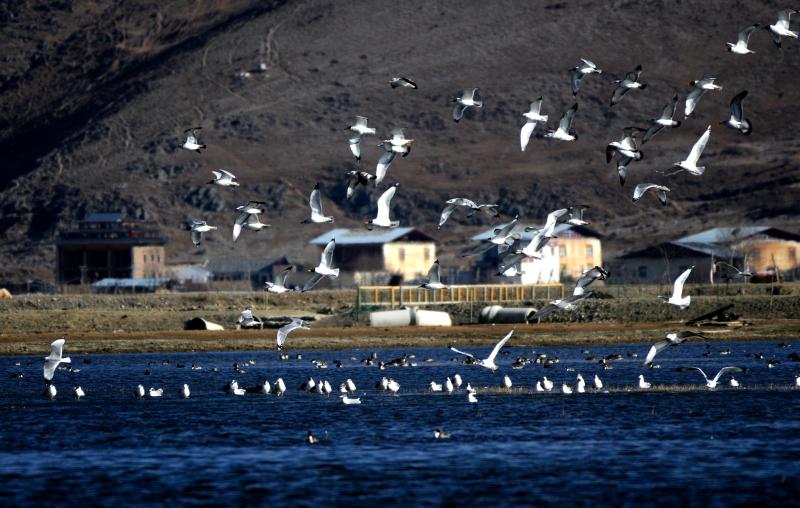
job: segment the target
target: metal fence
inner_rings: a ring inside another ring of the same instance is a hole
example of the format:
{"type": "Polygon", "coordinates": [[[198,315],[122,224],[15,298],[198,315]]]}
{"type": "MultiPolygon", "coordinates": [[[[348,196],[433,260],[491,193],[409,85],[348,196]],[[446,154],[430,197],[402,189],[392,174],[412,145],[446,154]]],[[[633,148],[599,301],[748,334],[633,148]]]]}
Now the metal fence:
{"type": "Polygon", "coordinates": [[[357,288],[356,308],[372,306],[387,307],[400,307],[408,305],[440,305],[482,303],[494,304],[499,303],[531,302],[535,300],[563,298],[565,290],[564,285],[559,283],[547,283],[549,284],[525,285],[455,285],[442,289],[432,290],[409,286],[362,286],[357,288]]]}

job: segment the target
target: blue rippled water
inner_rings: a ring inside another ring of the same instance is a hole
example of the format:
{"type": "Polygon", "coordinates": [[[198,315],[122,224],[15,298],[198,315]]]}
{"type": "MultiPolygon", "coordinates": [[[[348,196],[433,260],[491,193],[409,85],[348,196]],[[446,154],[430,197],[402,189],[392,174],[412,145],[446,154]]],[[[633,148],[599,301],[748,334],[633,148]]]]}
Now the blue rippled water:
{"type": "Polygon", "coordinates": [[[275,352],[247,353],[70,355],[80,372],[56,371],[55,383],[60,393],[54,402],[43,398],[39,357],[1,357],[0,362],[0,505],[300,505],[389,504],[414,506],[492,503],[499,505],[660,505],[683,506],[794,505],[800,500],[800,389],[792,387],[800,366],[785,359],[800,343],[781,349],[773,343],[714,344],[708,357],[702,344],[687,344],[666,350],[657,357],[661,369],[640,369],[647,346],[589,346],[592,355],[622,353],[626,359],[613,362],[613,371],[587,361],[581,347],[538,349],[562,360],[550,368],[535,364],[516,371],[509,366],[517,355],[532,357],[532,349],[511,347],[500,357],[501,371],[494,375],[483,368],[456,364],[447,349],[378,350],[378,359],[388,360],[404,353],[416,354],[417,367],[380,369],[359,363],[370,351],[303,351],[303,360],[280,361],[275,352]],[[597,372],[611,392],[578,394],[497,393],[504,372],[509,374],[517,387],[531,388],[541,376],[572,383],[579,371],[589,380],[597,372]],[[335,388],[349,377],[355,381],[364,404],[345,407],[337,398],[299,392],[297,388],[308,376],[328,379],[335,388]],[[708,373],[728,364],[750,369],[736,376],[743,388],[700,389],[700,375],[675,371],[678,365],[702,366],[708,373]],[[289,388],[284,397],[250,394],[240,397],[225,394],[221,388],[233,377],[246,387],[282,377],[289,388]],[[428,393],[428,383],[457,373],[478,389],[479,404],[468,404],[463,390],[452,395],[428,393]],[[635,386],[639,372],[657,385],[698,385],[693,391],[625,391],[635,386]],[[138,384],[165,388],[164,398],[138,400],[132,395],[138,384]],[[373,387],[383,374],[402,384],[398,396],[377,392],[373,387]],[[745,355],[755,352],[783,361],[774,368],[745,355]],[[73,400],[71,387],[79,383],[88,394],[80,401],[73,400]],[[449,440],[433,440],[435,427],[442,427],[453,435],[449,440]],[[184,401],[177,394],[182,383],[190,384],[192,397],[184,401]],[[309,446],[304,440],[309,429],[324,442],[309,446]],[[310,359],[327,360],[329,369],[315,369],[310,359]],[[230,366],[238,361],[247,372],[235,375],[230,366]],[[189,370],[192,363],[203,366],[201,371],[189,370]]]}

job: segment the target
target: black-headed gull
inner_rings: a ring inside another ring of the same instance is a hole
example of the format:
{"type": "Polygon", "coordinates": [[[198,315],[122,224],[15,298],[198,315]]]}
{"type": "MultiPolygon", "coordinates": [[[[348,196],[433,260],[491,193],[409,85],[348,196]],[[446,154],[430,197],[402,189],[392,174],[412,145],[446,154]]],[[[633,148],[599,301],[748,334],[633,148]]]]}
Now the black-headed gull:
{"type": "Polygon", "coordinates": [[[572,92],[574,96],[577,95],[581,85],[582,78],[587,75],[595,73],[599,74],[603,72],[592,62],[586,59],[581,58],[582,63],[577,66],[570,71],[570,79],[572,92]]]}
{"type": "MultiPolygon", "coordinates": [[[[348,185],[346,195],[346,197],[349,201],[355,193],[356,188],[360,185],[366,186],[370,180],[376,180],[376,176],[364,171],[353,170],[346,173],[348,176],[348,185]]],[[[391,151],[386,153],[392,153],[391,151]]]]}
{"type": "Polygon", "coordinates": [[[378,209],[376,218],[365,221],[365,225],[371,230],[375,226],[386,228],[394,228],[399,226],[399,221],[393,221],[390,219],[391,201],[394,196],[399,183],[395,183],[380,196],[377,202],[377,207],[378,209]]]}
{"type": "Polygon", "coordinates": [[[235,243],[238,239],[243,229],[247,229],[255,231],[259,231],[265,227],[269,227],[272,225],[263,223],[259,220],[259,215],[265,212],[264,207],[265,203],[260,201],[251,201],[244,205],[237,207],[238,214],[233,227],[232,239],[235,243]]]}
{"type": "Polygon", "coordinates": [[[795,9],[787,9],[778,12],[778,21],[774,24],[766,27],[773,39],[773,41],[778,48],[781,48],[781,36],[783,36],[798,39],[798,32],[789,30],[790,18],[792,14],[797,14],[799,11],[795,9]]]}
{"type": "Polygon", "coordinates": [[[676,93],[672,98],[671,103],[664,107],[659,118],[653,119],[651,121],[651,125],[645,133],[642,139],[642,144],[643,144],[650,140],[664,128],[667,127],[677,127],[681,125],[681,122],[677,120],[673,120],[673,117],[677,108],[678,96],[676,93]]]}
{"type": "Polygon", "coordinates": [[[673,332],[667,333],[664,339],[653,344],[648,352],[642,366],[649,366],[657,354],[664,349],[671,346],[675,346],[693,338],[699,338],[707,341],[709,339],[706,336],[700,333],[689,331],[683,331],[679,332],[673,332]]]}
{"type": "Polygon", "coordinates": [[[419,287],[427,289],[445,289],[448,287],[441,282],[440,273],[440,266],[438,258],[433,263],[428,272],[428,279],[422,283],[419,287]]]}
{"type": "Polygon", "coordinates": [[[295,268],[294,266],[289,266],[275,276],[273,283],[269,281],[265,282],[265,289],[267,292],[279,294],[291,291],[293,290],[286,287],[286,280],[288,276],[295,268]]]}
{"type": "Polygon", "coordinates": [[[317,224],[324,223],[333,223],[335,219],[331,216],[325,216],[322,208],[320,188],[318,182],[314,187],[310,195],[309,204],[311,212],[310,219],[305,219],[302,223],[313,223],[317,224]]]}
{"type": "Polygon", "coordinates": [[[685,170],[691,174],[697,176],[701,176],[705,171],[706,167],[697,165],[700,157],[705,149],[710,137],[711,126],[709,125],[706,130],[695,143],[686,159],[675,163],[673,165],[681,169],[668,174],[672,175],[685,170]]]}
{"type": "Polygon", "coordinates": [[[722,87],[713,83],[717,78],[705,75],[702,79],[693,81],[689,85],[694,88],[687,94],[685,102],[685,117],[688,118],[692,113],[696,107],[701,97],[709,90],[722,90],[722,87]]]}
{"type": "Polygon", "coordinates": [[[460,96],[452,98],[450,101],[456,103],[452,113],[453,119],[456,123],[461,120],[466,109],[469,107],[481,108],[483,105],[483,101],[478,98],[478,88],[464,89],[460,96]]]}
{"type": "Polygon", "coordinates": [[[638,377],[638,387],[641,389],[647,389],[651,388],[652,384],[644,379],[644,376],[640,374],[638,377]]]}
{"type": "Polygon", "coordinates": [[[677,370],[681,372],[692,371],[698,371],[704,378],[706,382],[706,386],[710,389],[716,388],[721,377],[727,373],[742,372],[746,372],[746,369],[735,366],[728,366],[721,368],[713,379],[709,379],[703,370],[698,367],[679,367],[677,370]]]}
{"type": "Polygon", "coordinates": [[[302,291],[308,291],[318,284],[324,277],[330,277],[332,280],[338,278],[339,274],[339,268],[332,268],[333,260],[333,256],[335,248],[335,239],[332,238],[327,244],[322,253],[321,256],[319,265],[312,270],[314,274],[305,284],[302,291]]]}
{"type": "Polygon", "coordinates": [[[526,122],[522,127],[520,131],[520,140],[521,150],[525,151],[526,147],[529,142],[530,138],[538,124],[546,125],[549,116],[540,114],[543,98],[540,96],[530,104],[530,110],[522,115],[526,118],[526,122]]]}
{"type": "Polygon", "coordinates": [[[751,133],[752,127],[750,121],[744,117],[743,108],[743,99],[747,96],[748,92],[745,90],[736,95],[730,102],[730,119],[720,122],[721,125],[737,130],[743,134],[748,135],[751,133]]]}
{"type": "Polygon", "coordinates": [[[214,179],[213,179],[207,183],[225,187],[236,187],[240,186],[235,175],[228,171],[223,169],[215,170],[217,171],[212,170],[212,174],[214,175],[214,179]]]}
{"type": "Polygon", "coordinates": [[[633,202],[637,202],[647,191],[652,190],[656,192],[659,200],[663,206],[667,204],[667,193],[671,190],[665,186],[652,183],[643,183],[637,185],[634,189],[633,198],[633,202]]]}
{"type": "Polygon", "coordinates": [[[752,277],[754,275],[749,271],[740,270],[732,265],[723,261],[716,261],[714,270],[723,272],[723,278],[729,280],[739,278],[743,279],[752,277]]]}
{"type": "Polygon", "coordinates": [[[368,118],[361,116],[355,116],[355,123],[345,128],[345,130],[349,130],[354,132],[358,135],[349,139],[348,142],[352,153],[357,160],[361,159],[360,143],[363,136],[368,135],[376,135],[376,129],[367,126],[368,118]]]}
{"type": "Polygon", "coordinates": [[[392,88],[402,87],[406,87],[414,89],[417,89],[418,87],[416,83],[404,77],[400,76],[401,77],[393,77],[389,83],[392,88]]]}
{"type": "Polygon", "coordinates": [[[67,357],[63,357],[63,349],[65,342],[65,337],[61,337],[50,344],[51,349],[49,355],[44,358],[43,369],[43,376],[46,383],[52,381],[55,370],[60,363],[71,363],[71,358],[67,357]]]}
{"type": "Polygon", "coordinates": [[[198,131],[201,130],[201,127],[196,127],[185,130],[186,139],[181,146],[181,148],[191,151],[194,151],[198,153],[202,153],[202,150],[206,148],[205,144],[200,143],[198,131]]]}
{"type": "Polygon", "coordinates": [[[573,141],[577,139],[577,135],[572,128],[574,117],[578,108],[578,104],[576,103],[561,116],[557,129],[548,131],[544,136],[553,139],[563,141],[573,141]]]}
{"type": "Polygon", "coordinates": [[[498,217],[499,213],[497,210],[498,205],[494,204],[478,204],[471,200],[466,198],[453,198],[446,201],[446,205],[441,214],[438,226],[439,230],[453,213],[457,207],[461,206],[467,208],[468,208],[467,217],[470,217],[478,211],[482,211],[488,216],[494,218],[498,217]]]}
{"type": "Polygon", "coordinates": [[[217,229],[217,227],[208,225],[206,221],[193,220],[190,227],[191,235],[191,241],[195,246],[199,246],[202,241],[204,233],[217,229]]]}
{"type": "Polygon", "coordinates": [[[758,24],[753,24],[738,33],[738,38],[736,44],[728,42],[726,44],[728,51],[737,54],[743,55],[752,53],[756,53],[748,48],[749,39],[753,32],[761,26],[758,24]]]}
{"type": "Polygon", "coordinates": [[[450,345],[449,349],[457,353],[468,357],[473,360],[473,364],[487,368],[495,372],[498,368],[495,362],[495,358],[501,349],[512,336],[514,331],[513,329],[502,339],[497,343],[487,358],[483,359],[478,359],[472,354],[461,351],[450,345]]]}
{"type": "Polygon", "coordinates": [[[310,328],[307,322],[301,319],[297,318],[292,318],[291,322],[279,328],[277,332],[277,338],[276,340],[277,348],[280,352],[282,350],[285,343],[287,337],[289,333],[297,329],[302,329],[309,330],[310,328]]]}
{"type": "Polygon", "coordinates": [[[669,297],[661,296],[657,296],[658,299],[665,300],[666,303],[677,306],[682,309],[687,308],[690,304],[691,300],[691,296],[687,295],[686,298],[682,296],[684,285],[694,267],[694,265],[686,270],[679,276],[675,279],[673,286],[673,294],[669,297]]]}
{"type": "Polygon", "coordinates": [[[640,89],[642,90],[646,88],[646,84],[640,82],[639,78],[642,71],[642,66],[638,65],[634,70],[625,74],[624,78],[619,80],[615,80],[617,86],[612,95],[610,105],[613,106],[619,103],[627,92],[632,89],[640,89]]]}
{"type": "Polygon", "coordinates": [[[624,127],[622,137],[617,141],[613,141],[608,144],[606,148],[606,155],[607,163],[611,161],[615,152],[619,153],[624,158],[629,158],[635,161],[642,160],[643,154],[639,148],[636,141],[636,135],[645,130],[637,127],[624,127]]]}

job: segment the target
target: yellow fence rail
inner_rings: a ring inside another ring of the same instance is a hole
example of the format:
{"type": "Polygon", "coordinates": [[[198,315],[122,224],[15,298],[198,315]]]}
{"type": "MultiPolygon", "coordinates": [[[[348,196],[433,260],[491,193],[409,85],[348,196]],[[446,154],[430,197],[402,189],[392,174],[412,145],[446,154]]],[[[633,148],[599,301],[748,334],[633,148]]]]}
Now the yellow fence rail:
{"type": "Polygon", "coordinates": [[[357,288],[356,308],[371,306],[392,307],[400,307],[410,305],[444,305],[482,303],[492,304],[501,303],[530,302],[544,299],[548,300],[564,297],[564,285],[560,283],[550,283],[531,285],[454,285],[447,288],[432,290],[411,286],[362,286],[357,288]]]}

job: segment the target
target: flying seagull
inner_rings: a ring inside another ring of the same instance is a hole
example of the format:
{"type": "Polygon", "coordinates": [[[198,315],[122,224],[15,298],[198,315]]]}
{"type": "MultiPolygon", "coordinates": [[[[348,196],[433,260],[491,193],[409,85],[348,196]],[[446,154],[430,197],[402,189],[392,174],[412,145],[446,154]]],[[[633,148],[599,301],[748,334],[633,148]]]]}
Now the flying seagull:
{"type": "Polygon", "coordinates": [[[646,84],[639,82],[639,78],[642,71],[642,66],[638,65],[633,71],[629,72],[620,80],[615,80],[617,87],[614,91],[612,96],[610,105],[613,106],[619,103],[627,92],[632,89],[639,89],[643,90],[646,88],[646,84]]]}
{"type": "Polygon", "coordinates": [[[546,133],[545,137],[563,141],[573,141],[577,139],[577,135],[573,129],[572,131],[572,123],[576,112],[578,108],[578,104],[576,103],[561,116],[557,130],[551,130],[546,133]]]}
{"type": "Polygon", "coordinates": [[[380,184],[384,179],[389,167],[398,153],[405,157],[410,153],[412,145],[415,140],[406,138],[403,129],[398,129],[391,130],[391,137],[378,145],[384,148],[385,152],[378,161],[376,168],[376,174],[375,185],[380,184]]]}
{"type": "Polygon", "coordinates": [[[643,366],[649,366],[657,354],[667,347],[679,345],[689,339],[697,337],[707,341],[709,339],[702,334],[690,331],[683,331],[679,332],[675,332],[667,333],[664,339],[657,342],[652,345],[643,363],[643,366]]]}
{"type": "Polygon", "coordinates": [[[376,171],[374,180],[376,186],[382,182],[388,170],[396,155],[392,148],[391,144],[385,143],[380,144],[385,150],[379,159],[376,166],[376,171]]]}
{"type": "Polygon", "coordinates": [[[377,202],[377,207],[378,209],[376,218],[365,221],[366,227],[370,230],[375,226],[387,228],[394,228],[399,226],[399,221],[393,221],[390,219],[391,201],[394,196],[399,183],[395,183],[380,196],[377,202]]]}
{"type": "Polygon", "coordinates": [[[485,359],[476,359],[474,355],[472,354],[461,351],[450,345],[449,349],[457,353],[468,357],[473,360],[473,364],[487,368],[495,372],[498,368],[495,362],[495,359],[500,350],[511,337],[515,330],[512,330],[502,339],[496,344],[489,356],[485,359]]]}
{"type": "Polygon", "coordinates": [[[618,159],[617,164],[617,171],[621,187],[625,185],[626,177],[627,166],[634,160],[631,158],[622,156],[618,159]]]}
{"type": "Polygon", "coordinates": [[[483,101],[478,98],[478,88],[464,89],[460,96],[452,98],[451,102],[457,103],[456,104],[453,110],[453,118],[456,123],[461,120],[466,109],[469,107],[481,108],[483,105],[483,101]]]}
{"type": "Polygon", "coordinates": [[[260,214],[264,213],[265,209],[263,207],[266,203],[259,201],[251,201],[244,205],[237,207],[238,214],[233,227],[232,239],[235,243],[241,234],[242,229],[247,229],[255,231],[259,231],[263,228],[272,226],[269,224],[262,223],[259,218],[260,214]]]}
{"type": "Polygon", "coordinates": [[[190,226],[191,236],[191,241],[195,246],[199,246],[202,241],[204,233],[217,229],[217,227],[208,225],[206,221],[193,220],[190,226]]]}
{"type": "Polygon", "coordinates": [[[664,186],[652,183],[643,183],[637,185],[634,190],[633,198],[633,202],[637,202],[647,191],[652,189],[657,192],[658,198],[662,205],[666,205],[667,201],[667,192],[670,192],[670,189],[664,186]]]}
{"type": "Polygon", "coordinates": [[[401,77],[393,77],[389,82],[392,88],[402,87],[406,87],[414,89],[419,89],[416,83],[404,77],[400,76],[401,77]]]}
{"type": "Polygon", "coordinates": [[[579,226],[583,226],[591,224],[583,219],[584,210],[585,210],[591,207],[588,205],[576,205],[567,207],[567,215],[562,215],[559,221],[565,223],[572,225],[579,226]]]}
{"type": "MultiPolygon", "coordinates": [[[[366,186],[370,180],[376,180],[376,176],[364,171],[359,171],[355,170],[345,173],[349,176],[346,198],[351,199],[355,192],[356,188],[360,185],[366,186]]],[[[386,153],[392,153],[391,151],[386,153]]]]}
{"type": "Polygon", "coordinates": [[[691,175],[699,176],[703,174],[705,170],[705,166],[697,166],[700,157],[704,151],[710,137],[710,132],[711,126],[709,125],[707,129],[695,143],[686,159],[675,163],[674,166],[678,167],[681,169],[668,174],[668,176],[678,173],[684,170],[688,171],[691,175]]]}
{"type": "Polygon", "coordinates": [[[181,148],[191,151],[195,151],[198,153],[202,153],[202,150],[206,148],[206,145],[199,142],[199,138],[198,131],[201,130],[201,127],[194,127],[184,131],[186,138],[185,142],[181,146],[181,148]]]}
{"type": "Polygon", "coordinates": [[[526,122],[521,129],[520,134],[520,140],[521,150],[524,152],[531,136],[539,123],[546,125],[549,116],[540,114],[543,98],[540,96],[530,104],[530,110],[522,115],[526,118],[526,122]]]}
{"type": "Polygon", "coordinates": [[[221,186],[226,187],[236,187],[240,186],[237,180],[235,175],[224,169],[220,169],[216,171],[212,171],[213,176],[214,174],[214,179],[207,183],[221,186]]]}
{"type": "Polygon", "coordinates": [[[587,287],[596,280],[605,280],[609,277],[610,273],[601,266],[597,266],[585,271],[577,281],[573,293],[575,295],[580,295],[584,294],[586,286],[587,287]]]}
{"type": "Polygon", "coordinates": [[[279,328],[277,332],[277,348],[280,352],[282,350],[285,343],[287,337],[289,333],[297,329],[304,329],[309,330],[310,328],[307,322],[301,319],[297,318],[292,318],[291,322],[279,328]]]}
{"type": "Polygon", "coordinates": [[[562,299],[556,299],[537,311],[529,320],[531,322],[545,317],[559,310],[575,310],[578,303],[592,295],[592,291],[585,292],[585,291],[582,287],[579,292],[577,285],[572,295],[562,299]]]}
{"type": "Polygon", "coordinates": [[[675,305],[682,309],[688,308],[692,297],[688,295],[685,297],[682,296],[684,285],[694,266],[692,266],[681,274],[674,282],[673,289],[673,293],[670,297],[658,296],[656,298],[664,300],[669,304],[675,305]]]}
{"type": "Polygon", "coordinates": [[[498,252],[501,254],[507,250],[514,242],[519,240],[521,234],[512,232],[517,224],[519,218],[517,214],[511,222],[500,227],[494,229],[492,237],[461,253],[461,257],[479,255],[487,252],[494,247],[498,245],[498,252]]]}
{"type": "Polygon", "coordinates": [[[752,129],[750,121],[744,117],[743,108],[743,99],[747,96],[748,92],[745,90],[736,95],[730,102],[731,117],[727,120],[719,123],[723,125],[737,130],[743,134],[748,135],[750,134],[752,129]]]}
{"type": "Polygon", "coordinates": [[[577,95],[581,85],[581,81],[585,75],[596,73],[599,74],[603,72],[591,61],[581,58],[582,63],[580,64],[570,71],[570,75],[571,87],[573,95],[577,95]]]}
{"type": "Polygon", "coordinates": [[[687,118],[691,115],[700,99],[708,90],[722,90],[721,86],[714,84],[716,78],[705,75],[702,79],[693,81],[689,85],[694,88],[687,94],[687,96],[685,103],[685,117],[687,118]]]}
{"type": "Polygon", "coordinates": [[[799,11],[795,9],[786,9],[788,10],[779,11],[778,16],[778,20],[775,24],[767,26],[766,28],[772,36],[773,41],[778,48],[781,48],[781,36],[784,36],[797,39],[798,37],[798,32],[789,30],[790,18],[792,14],[797,14],[799,11]]]}
{"type": "Polygon", "coordinates": [[[294,266],[289,266],[275,276],[274,282],[265,281],[265,291],[278,294],[293,291],[285,286],[286,280],[288,276],[295,268],[294,266]]]}
{"type": "Polygon", "coordinates": [[[723,261],[716,261],[715,264],[715,270],[720,270],[724,272],[724,278],[731,279],[740,278],[744,279],[754,276],[751,272],[747,271],[743,271],[738,269],[730,264],[723,261]]]}
{"type": "Polygon", "coordinates": [[[645,133],[642,139],[642,144],[643,144],[650,140],[664,128],[667,127],[676,127],[680,126],[681,122],[673,119],[673,117],[677,108],[678,96],[676,93],[672,99],[670,104],[664,107],[660,117],[651,120],[651,125],[645,133]]]}
{"type": "Polygon", "coordinates": [[[361,155],[360,144],[361,140],[364,135],[376,135],[376,129],[367,127],[368,118],[361,116],[355,116],[355,123],[345,128],[345,130],[349,130],[355,132],[356,136],[348,140],[351,151],[357,160],[361,160],[361,155]]]}
{"type": "Polygon", "coordinates": [[[335,240],[333,237],[327,244],[322,253],[319,265],[310,271],[314,272],[314,274],[305,284],[302,291],[308,291],[318,284],[322,278],[327,277],[334,279],[338,278],[339,274],[339,268],[332,269],[333,255],[335,248],[335,240]]]}
{"type": "Polygon", "coordinates": [[[727,373],[746,372],[746,369],[740,367],[732,366],[723,367],[716,375],[713,379],[709,379],[705,373],[701,368],[697,367],[680,367],[676,370],[682,372],[695,370],[701,373],[704,378],[706,382],[706,386],[711,389],[715,389],[721,377],[727,373]]]}
{"type": "Polygon", "coordinates": [[[71,358],[67,357],[63,357],[63,349],[65,341],[65,336],[61,337],[50,344],[51,349],[49,355],[44,358],[43,371],[44,380],[49,385],[53,378],[54,372],[57,367],[60,363],[71,363],[71,358]]]}
{"type": "Polygon", "coordinates": [[[635,161],[639,161],[643,158],[643,154],[637,144],[635,137],[640,132],[644,132],[643,129],[636,127],[627,127],[623,129],[623,134],[619,141],[613,141],[608,144],[606,148],[606,159],[608,164],[612,159],[615,152],[619,153],[623,158],[629,158],[635,161]]]}
{"type": "Polygon", "coordinates": [[[737,54],[744,55],[750,53],[756,53],[748,48],[749,39],[753,32],[761,26],[758,24],[753,24],[738,33],[738,39],[735,44],[728,42],[726,44],[728,51],[737,54]]]}
{"type": "Polygon", "coordinates": [[[470,217],[478,211],[484,212],[487,216],[495,218],[499,216],[499,212],[495,209],[499,206],[495,204],[478,204],[473,201],[466,198],[453,198],[446,201],[446,205],[441,214],[438,226],[439,230],[452,214],[456,208],[460,206],[468,208],[467,217],[470,217]]]}
{"type": "Polygon", "coordinates": [[[419,287],[427,289],[445,289],[448,287],[441,282],[440,273],[440,266],[438,258],[433,263],[428,272],[428,279],[422,283],[419,287]]]}
{"type": "Polygon", "coordinates": [[[309,203],[311,211],[310,219],[303,220],[303,223],[333,223],[335,219],[331,216],[325,216],[322,209],[321,198],[321,194],[319,190],[319,184],[316,183],[310,195],[309,203]]]}

